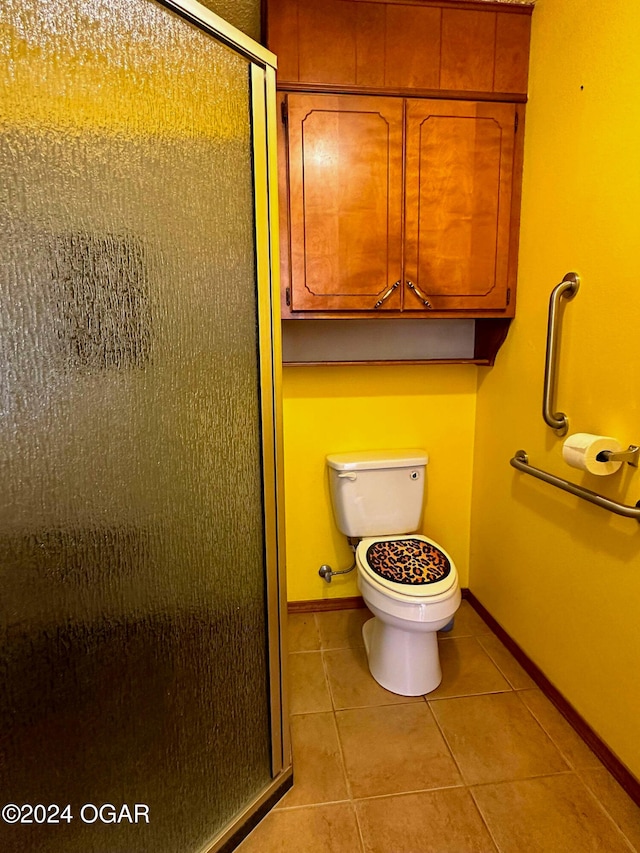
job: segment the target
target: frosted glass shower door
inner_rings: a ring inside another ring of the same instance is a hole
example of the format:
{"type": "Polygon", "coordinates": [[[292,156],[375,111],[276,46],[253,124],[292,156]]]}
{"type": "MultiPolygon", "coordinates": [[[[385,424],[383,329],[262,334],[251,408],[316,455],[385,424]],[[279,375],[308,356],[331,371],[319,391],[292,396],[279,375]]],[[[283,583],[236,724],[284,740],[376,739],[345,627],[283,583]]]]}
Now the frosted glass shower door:
{"type": "Polygon", "coordinates": [[[18,807],[0,818],[0,849],[5,853],[196,853],[227,830],[236,815],[267,795],[283,772],[278,633],[276,428],[269,269],[268,126],[265,104],[273,85],[267,52],[237,34],[194,2],[160,4],[145,0],[5,0],[0,6],[0,401],[0,803],[18,807]]]}

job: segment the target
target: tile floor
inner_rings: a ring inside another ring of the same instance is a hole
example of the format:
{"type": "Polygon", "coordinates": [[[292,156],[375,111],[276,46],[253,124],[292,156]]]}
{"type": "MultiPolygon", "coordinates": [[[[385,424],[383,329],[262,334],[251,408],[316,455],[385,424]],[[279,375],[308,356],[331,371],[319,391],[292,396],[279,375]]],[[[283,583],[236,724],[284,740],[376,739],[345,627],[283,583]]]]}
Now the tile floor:
{"type": "Polygon", "coordinates": [[[381,688],[368,673],[360,626],[371,615],[364,609],[289,616],[291,720],[295,785],[238,849],[243,853],[428,853],[575,853],[640,851],[640,811],[467,602],[463,601],[451,633],[439,635],[443,680],[438,689],[425,697],[399,697],[381,688]]]}

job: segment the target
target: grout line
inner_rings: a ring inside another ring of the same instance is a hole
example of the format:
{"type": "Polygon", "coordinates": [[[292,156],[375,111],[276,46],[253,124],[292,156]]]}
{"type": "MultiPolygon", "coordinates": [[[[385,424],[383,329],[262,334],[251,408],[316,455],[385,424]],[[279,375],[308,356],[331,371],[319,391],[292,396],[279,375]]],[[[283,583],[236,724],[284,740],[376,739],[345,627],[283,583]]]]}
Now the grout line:
{"type": "Polygon", "coordinates": [[[344,707],[336,707],[335,710],[340,712],[345,711],[352,711],[364,710],[383,707],[395,707],[418,704],[424,697],[423,694],[415,697],[411,697],[409,701],[405,702],[399,702],[395,701],[387,702],[388,701],[373,704],[359,705],[344,707]]]}
{"type": "Polygon", "coordinates": [[[321,715],[332,714],[334,713],[333,709],[327,709],[323,710],[314,710],[290,713],[289,716],[292,717],[315,716],[321,715]]]}
{"type": "Polygon", "coordinates": [[[429,702],[425,696],[426,703],[430,714],[442,738],[445,745],[449,751],[451,757],[462,781],[463,785],[467,785],[464,775],[456,757],[443,729],[440,724],[429,702]]]}
{"type": "MultiPolygon", "coordinates": [[[[498,661],[493,656],[490,650],[486,648],[482,641],[482,637],[491,636],[496,636],[494,635],[478,635],[476,638],[480,646],[492,661],[496,667],[511,686],[513,690],[520,690],[531,689],[536,686],[532,679],[530,679],[531,684],[526,687],[517,688],[512,682],[508,675],[501,667],[498,661]]],[[[500,640],[496,637],[503,647],[505,654],[509,656],[515,665],[529,678],[530,677],[500,640]]]]}
{"type": "Polygon", "coordinates": [[[291,812],[305,809],[312,808],[345,804],[351,804],[354,802],[350,799],[346,798],[343,799],[294,805],[292,806],[277,806],[275,810],[279,812],[291,812]]]}
{"type": "MultiPolygon", "coordinates": [[[[495,660],[490,651],[484,645],[480,637],[476,637],[477,642],[480,647],[510,686],[512,690],[515,690],[515,687],[512,683],[508,676],[501,667],[498,661],[495,660]]],[[[509,655],[508,650],[504,649],[509,655]]],[[[518,662],[513,659],[515,664],[518,662]]]]}
{"type": "Polygon", "coordinates": [[[580,767],[574,762],[553,734],[546,726],[542,718],[532,709],[527,705],[522,695],[528,690],[524,689],[518,691],[519,698],[522,703],[530,712],[544,731],[570,767],[574,770],[578,771],[582,769],[586,770],[599,768],[603,766],[596,754],[580,736],[568,721],[550,701],[541,690],[537,686],[529,689],[531,693],[535,691],[541,695],[544,699],[551,706],[552,714],[557,714],[559,718],[561,727],[564,723],[576,739],[593,757],[597,763],[593,765],[580,767]]]}
{"type": "Polygon", "coordinates": [[[484,816],[484,815],[474,795],[473,789],[470,787],[466,788],[470,795],[475,808],[492,841],[495,846],[497,851],[501,851],[498,841],[484,816]]]}
{"type": "MultiPolygon", "coordinates": [[[[311,622],[314,628],[317,642],[318,643],[317,648],[299,649],[290,648],[292,647],[289,641],[288,643],[288,650],[289,654],[305,653],[317,651],[321,651],[320,644],[320,636],[317,622],[315,617],[315,613],[309,612],[310,613],[292,614],[288,614],[288,619],[291,620],[292,616],[300,616],[304,618],[311,617],[311,622]]],[[[288,642],[290,638],[291,630],[289,630],[288,642]]]]}
{"type": "Polygon", "coordinates": [[[464,783],[457,785],[442,786],[431,788],[423,788],[407,790],[389,793],[366,796],[359,796],[354,799],[355,803],[370,801],[387,799],[425,793],[430,793],[444,791],[459,791],[468,788],[464,783]]]}
{"type": "Polygon", "coordinates": [[[312,617],[316,632],[316,635],[318,639],[318,641],[321,647],[321,639],[319,622],[318,621],[316,612],[312,612],[312,617]]]}
{"type": "Polygon", "coordinates": [[[289,716],[291,717],[317,713],[326,713],[331,712],[334,708],[332,696],[326,670],[324,659],[321,651],[314,651],[312,652],[305,652],[289,653],[295,655],[300,655],[304,656],[311,655],[319,655],[323,674],[325,688],[330,701],[330,707],[322,709],[318,708],[309,710],[297,711],[289,711],[289,716]]]}
{"type": "MultiPolygon", "coordinates": [[[[614,825],[630,848],[635,853],[637,853],[637,848],[625,832],[613,815],[609,811],[597,794],[581,776],[578,771],[574,771],[574,774],[579,782],[597,804],[600,809],[609,819],[614,825]]],[[[607,773],[606,768],[603,768],[607,773]]]]}
{"type": "Polygon", "coordinates": [[[529,713],[538,726],[558,752],[561,757],[572,771],[576,770],[575,766],[559,745],[551,734],[546,728],[543,723],[534,712],[533,710],[529,708],[521,696],[520,696],[518,691],[513,691],[517,696],[520,703],[529,713]]]}
{"type": "Polygon", "coordinates": [[[333,708],[333,718],[341,765],[347,791],[353,814],[355,818],[359,841],[362,853],[365,853],[365,845],[363,831],[353,795],[353,791],[350,777],[347,768],[343,745],[339,727],[337,721],[335,703],[333,699],[333,693],[331,693],[333,708]]]}
{"type": "Polygon", "coordinates": [[[345,780],[347,792],[350,802],[354,800],[351,782],[347,769],[343,746],[337,721],[336,715],[334,710],[333,714],[334,724],[340,757],[341,765],[345,780]]]}
{"type": "Polygon", "coordinates": [[[517,692],[510,685],[505,689],[499,689],[487,690],[475,693],[466,693],[454,694],[446,696],[440,696],[429,698],[430,694],[425,695],[427,702],[440,702],[447,701],[451,699],[457,699],[474,698],[482,696],[495,695],[499,695],[517,692]]]}
{"type": "Polygon", "coordinates": [[[476,809],[492,840],[499,852],[503,850],[500,845],[482,811],[481,807],[476,798],[475,791],[480,788],[505,784],[516,784],[520,782],[527,782],[533,780],[558,777],[559,776],[572,776],[577,780],[577,776],[573,770],[568,770],[555,773],[538,774],[534,776],[489,782],[477,783],[465,786],[470,794],[476,809]]]}
{"type": "Polygon", "coordinates": [[[364,852],[366,850],[365,845],[363,829],[361,825],[360,817],[356,806],[356,802],[352,800],[352,806],[355,817],[358,834],[362,851],[364,852]]]}
{"type": "Polygon", "coordinates": [[[331,708],[334,713],[336,709],[335,704],[331,683],[328,672],[328,668],[325,659],[324,654],[324,650],[320,652],[325,683],[329,696],[331,704],[331,708]]]}
{"type": "Polygon", "coordinates": [[[629,839],[615,819],[609,813],[597,796],[573,769],[572,769],[551,774],[547,773],[529,777],[491,782],[475,783],[466,787],[473,799],[474,803],[498,850],[501,849],[488,824],[484,817],[480,805],[477,801],[475,795],[475,790],[480,788],[505,784],[514,784],[542,779],[560,777],[558,776],[573,777],[573,784],[577,783],[577,787],[582,787],[614,826],[618,833],[629,847],[630,851],[637,853],[637,849],[629,839]]]}
{"type": "Polygon", "coordinates": [[[475,782],[467,784],[469,791],[479,788],[507,784],[516,784],[522,782],[526,782],[534,780],[564,776],[576,776],[575,771],[569,769],[552,772],[539,773],[529,776],[520,776],[511,778],[482,782],[475,782]]]}
{"type": "Polygon", "coordinates": [[[452,632],[436,632],[437,634],[438,641],[444,641],[449,640],[453,641],[462,640],[476,639],[477,635],[472,632],[463,634],[455,634],[451,631],[452,632]]]}

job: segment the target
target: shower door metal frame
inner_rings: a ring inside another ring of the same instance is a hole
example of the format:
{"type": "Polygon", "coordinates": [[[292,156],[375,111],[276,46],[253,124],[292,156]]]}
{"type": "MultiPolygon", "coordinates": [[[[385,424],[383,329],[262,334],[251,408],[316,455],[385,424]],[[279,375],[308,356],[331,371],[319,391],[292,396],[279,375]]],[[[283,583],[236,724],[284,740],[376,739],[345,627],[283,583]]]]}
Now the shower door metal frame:
{"type": "Polygon", "coordinates": [[[156,0],[161,4],[220,41],[252,63],[250,70],[256,260],[256,269],[264,509],[266,608],[270,702],[272,780],[234,820],[205,847],[206,853],[222,850],[237,836],[241,835],[243,826],[252,826],[273,800],[289,786],[292,774],[285,675],[286,650],[284,643],[287,610],[284,557],[283,451],[280,312],[279,307],[279,270],[277,189],[276,58],[274,54],[194,0],[156,0]]]}

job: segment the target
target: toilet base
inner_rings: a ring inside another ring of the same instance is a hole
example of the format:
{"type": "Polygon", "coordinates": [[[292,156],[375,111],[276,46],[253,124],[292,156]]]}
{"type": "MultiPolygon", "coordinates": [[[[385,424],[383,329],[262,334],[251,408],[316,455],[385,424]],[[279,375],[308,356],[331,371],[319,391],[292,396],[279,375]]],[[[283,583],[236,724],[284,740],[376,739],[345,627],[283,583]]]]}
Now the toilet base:
{"type": "Polygon", "coordinates": [[[405,696],[416,696],[428,693],[436,689],[441,682],[442,674],[439,658],[437,631],[408,631],[383,622],[377,616],[363,624],[362,632],[371,674],[380,685],[391,692],[405,696]]]}

